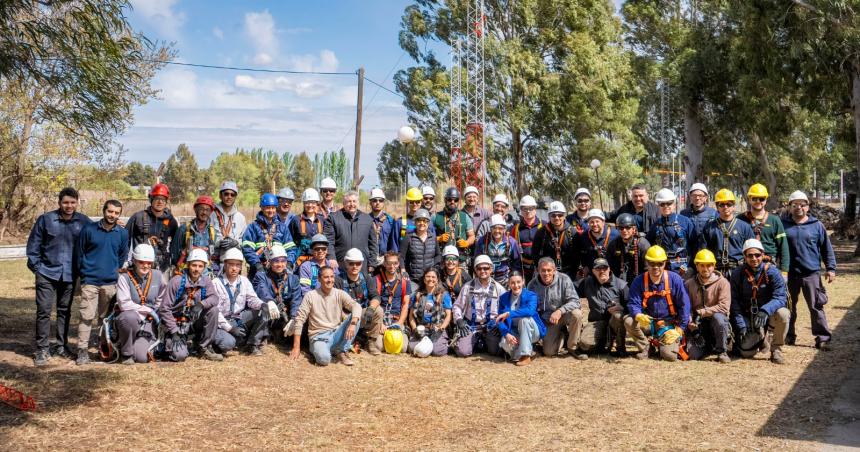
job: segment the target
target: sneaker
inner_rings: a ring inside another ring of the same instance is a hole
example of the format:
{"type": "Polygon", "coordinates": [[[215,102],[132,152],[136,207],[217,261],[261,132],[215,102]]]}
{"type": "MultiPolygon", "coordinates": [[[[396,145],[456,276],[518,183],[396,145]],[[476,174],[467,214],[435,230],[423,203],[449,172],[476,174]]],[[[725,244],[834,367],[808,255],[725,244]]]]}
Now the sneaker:
{"type": "Polygon", "coordinates": [[[832,346],[830,341],[816,341],[815,347],[820,350],[823,351],[828,351],[832,350],[832,346]]]}
{"type": "Polygon", "coordinates": [[[771,350],[771,355],[770,360],[775,364],[784,364],[784,360],[783,355],[781,351],[781,348],[775,347],[771,350]]]}
{"type": "Polygon", "coordinates": [[[202,358],[213,361],[223,361],[223,355],[217,353],[213,350],[211,346],[207,346],[200,349],[200,354],[202,358]]]}
{"type": "Polygon", "coordinates": [[[50,352],[52,356],[55,356],[64,358],[71,359],[73,355],[65,346],[58,344],[54,344],[51,348],[50,352]]]}
{"type": "Polygon", "coordinates": [[[575,359],[583,361],[589,359],[589,355],[579,350],[575,350],[572,354],[575,359]]]}
{"type": "Polygon", "coordinates": [[[123,365],[134,365],[135,363],[133,357],[129,356],[125,357],[122,357],[120,363],[123,365]]]}
{"type": "Polygon", "coordinates": [[[517,366],[527,366],[527,365],[531,364],[532,360],[531,356],[523,356],[514,364],[517,366]]]}
{"type": "Polygon", "coordinates": [[[728,354],[724,352],[720,354],[719,353],[717,360],[721,363],[731,363],[731,359],[728,355],[728,354]]]}
{"type": "Polygon", "coordinates": [[[258,345],[252,345],[250,349],[249,354],[252,356],[261,356],[264,354],[263,353],[260,346],[258,345]]]}
{"type": "Polygon", "coordinates": [[[79,349],[77,353],[76,364],[77,366],[81,366],[91,363],[89,355],[88,350],[84,349],[79,349]]]}
{"type": "Polygon", "coordinates": [[[48,349],[40,349],[36,351],[34,358],[34,366],[39,367],[46,366],[50,359],[50,353],[48,349]]]}
{"type": "Polygon", "coordinates": [[[335,361],[340,363],[346,366],[353,366],[354,362],[348,357],[347,353],[341,353],[335,356],[335,361]]]}
{"type": "Polygon", "coordinates": [[[634,357],[639,360],[643,360],[648,358],[650,356],[649,355],[648,351],[643,351],[635,354],[634,357]]]}

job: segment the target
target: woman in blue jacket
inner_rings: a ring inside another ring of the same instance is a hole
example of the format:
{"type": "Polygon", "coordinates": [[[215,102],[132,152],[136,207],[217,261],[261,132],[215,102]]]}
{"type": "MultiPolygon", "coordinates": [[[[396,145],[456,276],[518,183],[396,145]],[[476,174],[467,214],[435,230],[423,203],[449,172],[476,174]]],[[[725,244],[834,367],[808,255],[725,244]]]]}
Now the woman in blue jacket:
{"type": "Polygon", "coordinates": [[[546,328],[537,311],[538,297],[536,293],[524,288],[524,280],[522,275],[515,270],[509,277],[510,290],[501,295],[499,302],[499,314],[495,320],[502,339],[500,345],[516,362],[516,366],[524,366],[530,364],[532,359],[533,344],[538,342],[546,334],[546,328]]]}

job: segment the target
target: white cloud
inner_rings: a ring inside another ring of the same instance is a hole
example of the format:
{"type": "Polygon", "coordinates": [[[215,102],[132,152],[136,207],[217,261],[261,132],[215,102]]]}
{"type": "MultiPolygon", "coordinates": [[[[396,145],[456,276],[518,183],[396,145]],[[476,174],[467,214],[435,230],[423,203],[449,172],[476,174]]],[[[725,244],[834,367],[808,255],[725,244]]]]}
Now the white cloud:
{"type": "Polygon", "coordinates": [[[223,29],[222,31],[220,27],[216,26],[212,28],[212,34],[221,41],[224,37],[223,29]]]}
{"type": "Polygon", "coordinates": [[[330,90],[330,86],[325,83],[313,80],[286,76],[264,77],[257,77],[249,75],[237,75],[234,79],[234,86],[250,90],[259,91],[284,91],[291,92],[302,98],[317,98],[323,96],[330,90]]]}
{"type": "Polygon", "coordinates": [[[333,72],[338,70],[339,62],[334,52],[325,48],[317,55],[310,54],[298,55],[292,55],[287,57],[289,69],[298,71],[310,71],[333,72]]]}
{"type": "Polygon", "coordinates": [[[274,56],[278,54],[279,44],[276,36],[277,32],[274,19],[267,9],[261,12],[249,12],[245,14],[244,23],[245,33],[251,41],[256,53],[255,60],[262,55],[268,56],[268,62],[259,64],[270,64],[274,56]]]}
{"type": "Polygon", "coordinates": [[[266,65],[272,63],[273,59],[270,55],[264,52],[262,52],[255,55],[252,60],[255,64],[266,65]]]}
{"type": "Polygon", "coordinates": [[[179,37],[179,32],[186,19],[185,13],[176,11],[173,9],[178,0],[131,0],[133,11],[141,15],[148,23],[159,31],[165,38],[175,39],[179,37]]]}
{"type": "Polygon", "coordinates": [[[157,89],[161,91],[160,96],[169,106],[183,108],[192,107],[197,105],[197,75],[192,70],[186,69],[177,69],[171,68],[164,70],[158,74],[153,82],[153,86],[157,89]]]}

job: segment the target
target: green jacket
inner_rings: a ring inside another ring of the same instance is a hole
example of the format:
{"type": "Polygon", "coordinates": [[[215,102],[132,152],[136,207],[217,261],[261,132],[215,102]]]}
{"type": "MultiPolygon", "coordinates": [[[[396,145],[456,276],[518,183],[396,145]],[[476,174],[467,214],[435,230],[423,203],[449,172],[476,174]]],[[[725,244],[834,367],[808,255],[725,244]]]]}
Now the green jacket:
{"type": "MultiPolygon", "coordinates": [[[[459,239],[467,240],[469,230],[474,231],[470,215],[460,210],[450,217],[446,216],[444,210],[437,213],[433,218],[433,225],[435,229],[437,237],[448,234],[448,241],[445,243],[437,242],[441,250],[447,245],[457,246],[456,243],[459,239]]],[[[468,257],[465,252],[465,249],[459,249],[461,263],[468,257]]]]}
{"type": "Polygon", "coordinates": [[[782,223],[780,219],[777,215],[766,213],[766,217],[764,221],[754,220],[750,211],[738,216],[739,219],[748,223],[753,229],[756,238],[761,241],[764,248],[764,253],[771,258],[772,261],[779,266],[780,271],[787,272],[789,268],[790,257],[787,237],[782,223]]]}

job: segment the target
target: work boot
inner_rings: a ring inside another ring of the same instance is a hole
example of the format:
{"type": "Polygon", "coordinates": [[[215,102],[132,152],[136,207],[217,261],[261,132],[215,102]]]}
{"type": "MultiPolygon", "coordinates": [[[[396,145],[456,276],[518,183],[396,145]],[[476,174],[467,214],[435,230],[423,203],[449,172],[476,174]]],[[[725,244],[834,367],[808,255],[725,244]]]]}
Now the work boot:
{"type": "Polygon", "coordinates": [[[532,363],[532,357],[527,355],[522,357],[514,364],[517,366],[526,366],[532,363]]]}
{"type": "Polygon", "coordinates": [[[90,359],[89,355],[88,350],[84,349],[79,349],[77,353],[76,364],[78,366],[82,366],[90,363],[90,359]]]}
{"type": "Polygon", "coordinates": [[[831,342],[829,341],[820,341],[816,340],[816,342],[815,347],[820,350],[823,351],[828,351],[832,350],[831,342]]]}
{"type": "Polygon", "coordinates": [[[726,352],[725,352],[718,354],[718,362],[723,363],[730,363],[731,359],[726,352]]]}
{"type": "Polygon", "coordinates": [[[780,346],[776,346],[772,348],[770,360],[775,364],[784,364],[784,360],[782,352],[780,346]]]}
{"type": "Polygon", "coordinates": [[[589,359],[589,355],[584,352],[578,349],[576,349],[572,354],[575,359],[583,361],[589,359]]]}
{"type": "Polygon", "coordinates": [[[792,336],[790,335],[785,337],[785,345],[794,346],[796,343],[796,336],[792,336]]]}
{"type": "Polygon", "coordinates": [[[123,358],[122,356],[120,363],[123,365],[133,365],[136,363],[135,362],[132,356],[124,356],[123,358]]]}
{"type": "Polygon", "coordinates": [[[260,346],[258,345],[252,345],[250,348],[249,354],[252,356],[261,356],[264,354],[263,353],[260,346]]]}
{"type": "Polygon", "coordinates": [[[379,348],[375,339],[370,339],[368,342],[368,352],[373,356],[377,356],[381,354],[382,352],[379,348]]]}
{"type": "Polygon", "coordinates": [[[46,366],[50,359],[50,354],[48,349],[40,349],[36,351],[34,358],[34,366],[39,367],[46,366]]]}
{"type": "Polygon", "coordinates": [[[72,354],[65,346],[58,344],[54,344],[51,349],[51,355],[54,356],[70,359],[72,358],[72,354]]]}
{"type": "Polygon", "coordinates": [[[347,366],[353,366],[354,362],[348,357],[347,353],[341,353],[337,355],[336,354],[334,361],[339,362],[344,365],[347,366]]]}
{"type": "Polygon", "coordinates": [[[207,346],[200,349],[200,354],[202,358],[213,361],[223,361],[223,355],[215,352],[211,346],[207,346]]]}
{"type": "Polygon", "coordinates": [[[649,355],[648,351],[646,350],[647,351],[642,351],[637,353],[634,355],[636,359],[641,360],[648,359],[649,355]]]}

